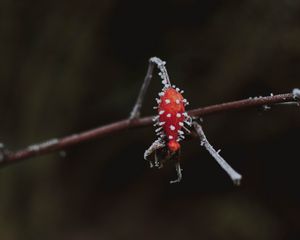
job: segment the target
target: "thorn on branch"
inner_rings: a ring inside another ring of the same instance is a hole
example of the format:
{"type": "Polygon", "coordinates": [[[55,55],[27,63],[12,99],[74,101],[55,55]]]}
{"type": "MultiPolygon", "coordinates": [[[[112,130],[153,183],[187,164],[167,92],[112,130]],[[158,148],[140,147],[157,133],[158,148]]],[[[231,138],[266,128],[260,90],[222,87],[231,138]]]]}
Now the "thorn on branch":
{"type": "Polygon", "coordinates": [[[267,111],[271,109],[272,108],[268,105],[263,105],[262,107],[263,111],[267,111]]]}

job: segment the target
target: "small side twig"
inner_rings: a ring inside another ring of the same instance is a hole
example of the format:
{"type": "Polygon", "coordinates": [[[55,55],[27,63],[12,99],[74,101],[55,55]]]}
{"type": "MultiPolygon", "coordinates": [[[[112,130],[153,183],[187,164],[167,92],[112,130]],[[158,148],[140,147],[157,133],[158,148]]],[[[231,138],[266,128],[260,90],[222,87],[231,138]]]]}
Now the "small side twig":
{"type": "Polygon", "coordinates": [[[235,185],[240,185],[240,182],[242,178],[242,176],[233,169],[220,155],[218,151],[216,151],[213,147],[208,141],[201,126],[198,123],[194,121],[193,124],[194,127],[200,139],[201,145],[201,146],[205,147],[207,151],[208,151],[221,167],[222,167],[232,180],[235,185]]]}
{"type": "Polygon", "coordinates": [[[144,81],[140,91],[136,102],[130,114],[130,119],[134,119],[140,117],[140,112],[144,98],[146,94],[148,88],[153,75],[154,63],[153,63],[150,58],[146,75],[144,79],[144,81]]]}
{"type": "Polygon", "coordinates": [[[159,70],[160,70],[159,74],[162,79],[163,79],[162,83],[169,86],[171,85],[167,71],[166,67],[165,66],[166,62],[163,61],[157,57],[153,57],[149,59],[149,63],[146,75],[145,77],[137,99],[132,111],[131,111],[130,115],[130,119],[135,119],[139,117],[140,115],[142,104],[146,94],[148,88],[150,83],[153,76],[154,65],[156,64],[159,70]]]}

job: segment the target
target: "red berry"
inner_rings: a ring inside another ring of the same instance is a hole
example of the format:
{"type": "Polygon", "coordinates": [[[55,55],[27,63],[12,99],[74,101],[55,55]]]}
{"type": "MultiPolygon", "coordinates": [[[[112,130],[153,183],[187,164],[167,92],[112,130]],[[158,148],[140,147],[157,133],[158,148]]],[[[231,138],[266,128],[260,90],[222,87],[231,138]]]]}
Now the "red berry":
{"type": "Polygon", "coordinates": [[[178,143],[181,130],[183,123],[185,119],[184,112],[185,114],[185,108],[184,99],[182,95],[175,89],[171,87],[166,89],[161,93],[160,102],[158,108],[159,117],[159,121],[163,128],[163,130],[166,136],[166,139],[169,150],[173,152],[177,151],[180,148],[180,144],[178,143]]]}

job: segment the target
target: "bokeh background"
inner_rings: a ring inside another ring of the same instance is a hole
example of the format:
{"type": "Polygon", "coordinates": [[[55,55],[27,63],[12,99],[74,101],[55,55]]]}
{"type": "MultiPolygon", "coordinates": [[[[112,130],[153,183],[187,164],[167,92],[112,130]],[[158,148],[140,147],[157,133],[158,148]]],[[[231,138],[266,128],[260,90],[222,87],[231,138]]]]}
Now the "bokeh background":
{"type": "MultiPolygon", "coordinates": [[[[146,71],[149,57],[158,56],[167,61],[167,67],[173,83],[184,89],[191,108],[256,96],[289,92],[295,87],[300,87],[300,0],[248,0],[242,1],[200,0],[147,1],[131,0],[75,1],[59,0],[0,0],[0,139],[11,151],[54,137],[60,137],[89,129],[127,117],[135,101],[146,71]]],[[[150,169],[143,159],[143,152],[155,138],[152,127],[127,131],[78,145],[65,151],[31,159],[0,170],[0,240],[67,239],[77,240],[112,239],[250,239],[263,240],[300,239],[300,221],[299,158],[300,108],[294,105],[279,105],[268,110],[256,109],[218,114],[204,118],[203,126],[209,140],[216,148],[220,148],[225,159],[244,176],[241,187],[234,187],[227,176],[196,140],[183,143],[182,162],[184,178],[181,184],[170,185],[168,181],[176,177],[172,164],[159,171],[150,169]]],[[[161,86],[156,75],[151,85],[143,110],[143,115],[153,114],[154,99],[161,86]]]]}

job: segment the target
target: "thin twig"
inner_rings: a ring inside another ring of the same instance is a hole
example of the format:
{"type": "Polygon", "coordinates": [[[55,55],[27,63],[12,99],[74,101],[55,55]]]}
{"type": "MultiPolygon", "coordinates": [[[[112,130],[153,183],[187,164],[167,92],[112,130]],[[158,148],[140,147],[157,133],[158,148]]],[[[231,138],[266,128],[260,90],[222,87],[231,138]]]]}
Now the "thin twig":
{"type": "Polygon", "coordinates": [[[151,59],[150,57],[150,62],[155,63],[159,69],[160,71],[159,76],[160,74],[160,76],[163,80],[162,84],[163,83],[166,86],[171,86],[170,80],[168,74],[167,70],[165,66],[166,62],[161,60],[160,58],[156,57],[152,57],[151,59]]]}
{"type": "Polygon", "coordinates": [[[154,63],[153,63],[150,58],[146,75],[144,79],[144,81],[140,91],[136,102],[133,109],[130,114],[130,119],[132,119],[140,117],[140,112],[144,98],[146,94],[148,88],[153,75],[154,63]]]}
{"type": "Polygon", "coordinates": [[[235,185],[240,185],[240,182],[242,178],[242,176],[233,169],[220,155],[218,151],[217,152],[209,142],[206,137],[202,128],[198,123],[194,121],[193,124],[194,127],[200,139],[201,145],[202,147],[203,145],[206,149],[212,156],[217,162],[225,171],[230,177],[235,185]]]}
{"type": "MultiPolygon", "coordinates": [[[[80,133],[58,139],[54,139],[46,141],[45,142],[32,145],[20,150],[12,152],[5,149],[0,151],[0,167],[19,162],[21,160],[27,159],[36,156],[41,156],[56,151],[62,150],[93,139],[98,138],[128,129],[149,126],[151,125],[153,116],[149,116],[147,117],[132,119],[127,119],[108,124],[97,128],[80,133]]],[[[291,93],[286,94],[282,94],[271,96],[241,100],[209,106],[207,107],[194,109],[188,112],[189,115],[193,117],[201,117],[213,114],[225,112],[231,110],[239,110],[248,108],[287,102],[298,102],[298,95],[291,93]]]]}
{"type": "Polygon", "coordinates": [[[154,65],[155,63],[160,71],[159,73],[160,77],[164,80],[162,82],[166,87],[171,85],[167,71],[166,67],[165,66],[166,62],[163,61],[157,57],[153,57],[149,59],[149,63],[147,72],[145,77],[141,88],[137,99],[132,111],[131,111],[130,115],[130,119],[135,119],[139,117],[140,117],[140,113],[143,101],[150,83],[153,75],[154,65]]]}

